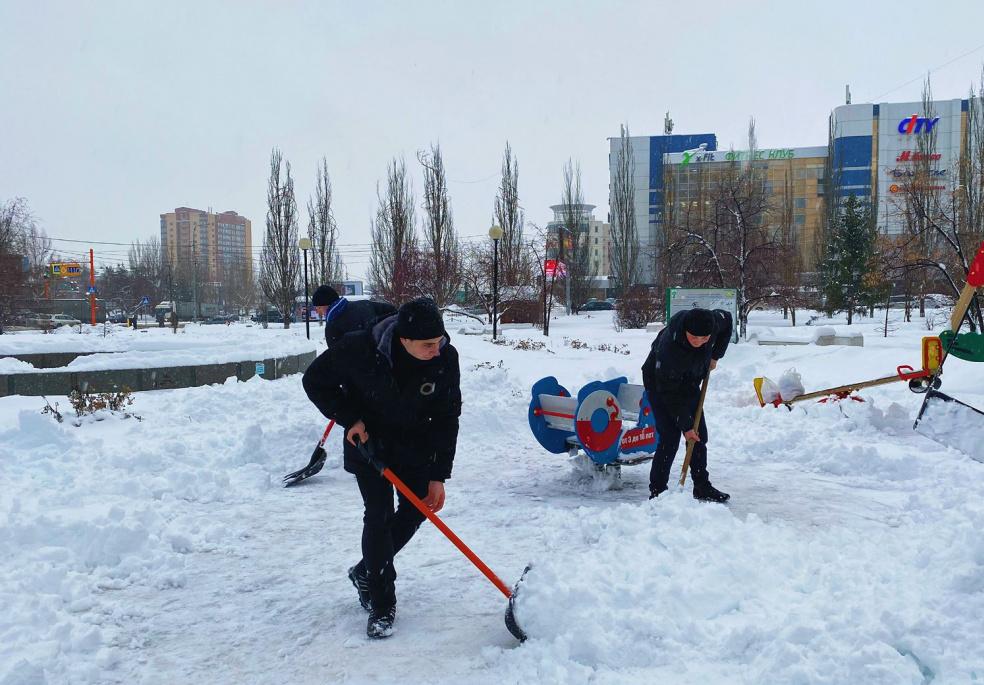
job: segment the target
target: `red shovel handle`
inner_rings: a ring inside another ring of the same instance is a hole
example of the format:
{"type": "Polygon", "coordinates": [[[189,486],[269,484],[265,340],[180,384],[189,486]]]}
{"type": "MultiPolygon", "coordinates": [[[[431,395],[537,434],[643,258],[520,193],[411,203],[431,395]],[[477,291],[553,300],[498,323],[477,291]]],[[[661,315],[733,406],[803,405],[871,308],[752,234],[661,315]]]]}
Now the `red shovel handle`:
{"type": "Polygon", "coordinates": [[[491,581],[506,598],[512,598],[512,593],[509,589],[479,557],[417,496],[388,468],[383,468],[381,474],[388,480],[429,520],[491,581]]]}
{"type": "Polygon", "coordinates": [[[319,442],[319,447],[323,447],[323,446],[327,439],[330,432],[335,424],[335,419],[331,419],[324,432],[322,437],[319,442]]]}
{"type": "Polygon", "coordinates": [[[390,482],[429,520],[494,584],[506,598],[511,599],[513,594],[508,588],[476,554],[414,493],[403,482],[392,470],[385,466],[371,450],[356,437],[355,444],[362,456],[390,482]]]}

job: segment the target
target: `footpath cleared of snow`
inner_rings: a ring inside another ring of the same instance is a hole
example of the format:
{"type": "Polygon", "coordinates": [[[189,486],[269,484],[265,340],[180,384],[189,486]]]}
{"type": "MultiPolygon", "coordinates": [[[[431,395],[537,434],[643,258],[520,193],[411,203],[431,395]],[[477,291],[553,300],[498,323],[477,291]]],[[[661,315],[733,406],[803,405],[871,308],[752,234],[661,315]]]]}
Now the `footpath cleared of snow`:
{"type": "MultiPolygon", "coordinates": [[[[351,478],[338,467],[339,435],[329,438],[330,461],[320,475],[291,490],[280,489],[279,477],[305,463],[325,423],[304,398],[298,377],[139,394],[133,409],[143,420],[108,418],[73,427],[40,415],[40,398],[0,398],[0,680],[0,684],[177,682],[244,683],[648,683],[652,682],[889,683],[960,683],[984,678],[984,646],[977,637],[984,609],[983,466],[910,430],[921,399],[899,383],[863,392],[866,402],[759,409],[750,379],[796,366],[807,390],[890,374],[898,364],[918,365],[920,330],[914,325],[879,339],[868,325],[864,348],[734,346],[713,376],[707,402],[711,479],[734,497],[729,507],[696,503],[685,491],[647,502],[648,466],[624,468],[622,490],[603,490],[580,477],[563,456],[544,454],[527,431],[526,412],[531,382],[550,373],[572,391],[587,381],[625,375],[635,382],[653,334],[613,331],[607,313],[558,320],[544,350],[491,344],[487,337],[458,336],[465,403],[458,456],[443,518],[509,584],[532,562],[517,612],[532,640],[519,647],[503,627],[504,598],[428,524],[399,557],[397,635],[382,643],[370,642],[345,569],[358,558],[361,500],[351,478]]],[[[977,407],[984,406],[984,368],[951,359],[943,389],[977,407]]],[[[265,335],[266,350],[297,343],[297,328],[265,335]]],[[[543,340],[536,331],[507,331],[506,341],[543,340]]],[[[757,323],[775,328],[783,323],[772,316],[757,323]]]]}

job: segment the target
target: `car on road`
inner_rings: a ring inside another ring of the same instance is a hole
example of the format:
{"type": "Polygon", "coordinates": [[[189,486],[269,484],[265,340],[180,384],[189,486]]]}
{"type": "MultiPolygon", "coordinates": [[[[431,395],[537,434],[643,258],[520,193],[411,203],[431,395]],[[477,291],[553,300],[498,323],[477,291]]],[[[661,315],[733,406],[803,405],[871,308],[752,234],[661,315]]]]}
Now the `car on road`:
{"type": "Polygon", "coordinates": [[[604,300],[596,300],[585,303],[580,309],[580,311],[600,311],[613,310],[614,306],[612,303],[604,300]]]}
{"type": "Polygon", "coordinates": [[[28,321],[30,324],[44,328],[55,328],[67,325],[71,326],[80,325],[81,321],[68,315],[62,314],[39,314],[34,318],[28,321]]]}

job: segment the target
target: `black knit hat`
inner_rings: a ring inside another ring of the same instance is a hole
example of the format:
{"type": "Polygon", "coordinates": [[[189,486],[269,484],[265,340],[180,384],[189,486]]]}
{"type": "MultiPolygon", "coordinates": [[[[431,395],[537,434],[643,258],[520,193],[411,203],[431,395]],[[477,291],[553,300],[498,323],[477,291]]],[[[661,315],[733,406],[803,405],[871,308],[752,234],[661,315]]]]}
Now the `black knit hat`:
{"type": "Polygon", "coordinates": [[[418,340],[424,340],[436,338],[446,335],[445,329],[441,312],[431,298],[422,297],[403,304],[399,309],[395,332],[397,337],[418,340]]]}
{"type": "Polygon", "coordinates": [[[340,298],[339,294],[330,285],[320,285],[315,291],[312,297],[312,306],[330,306],[340,298]]]}
{"type": "Polygon", "coordinates": [[[714,323],[712,311],[706,309],[696,308],[690,310],[687,314],[684,321],[684,328],[686,332],[696,336],[708,336],[712,334],[714,330],[714,323]]]}

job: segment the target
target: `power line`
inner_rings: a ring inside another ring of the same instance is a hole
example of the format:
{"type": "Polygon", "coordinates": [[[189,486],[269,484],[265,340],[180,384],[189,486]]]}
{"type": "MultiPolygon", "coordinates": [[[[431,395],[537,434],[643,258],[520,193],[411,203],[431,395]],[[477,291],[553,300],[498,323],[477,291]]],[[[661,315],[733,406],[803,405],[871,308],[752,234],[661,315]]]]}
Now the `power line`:
{"type": "MultiPolygon", "coordinates": [[[[926,76],[951,64],[984,48],[984,42],[982,44],[944,63],[927,71],[926,76]]],[[[884,96],[902,88],[924,77],[921,73],[920,75],[904,83],[874,97],[873,100],[877,101],[884,96]]]]}

